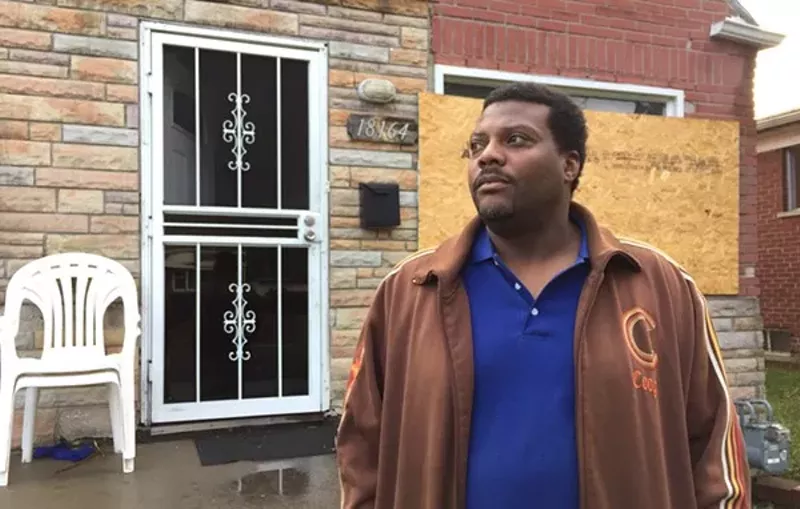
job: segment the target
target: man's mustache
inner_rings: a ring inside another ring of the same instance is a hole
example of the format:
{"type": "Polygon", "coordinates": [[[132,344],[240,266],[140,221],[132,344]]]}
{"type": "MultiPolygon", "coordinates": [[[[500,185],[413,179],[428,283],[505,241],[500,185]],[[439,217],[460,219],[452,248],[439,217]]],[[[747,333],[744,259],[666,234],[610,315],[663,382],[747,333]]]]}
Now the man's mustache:
{"type": "Polygon", "coordinates": [[[487,167],[480,170],[479,174],[473,182],[473,190],[477,190],[481,185],[489,183],[500,182],[508,184],[512,183],[512,179],[503,172],[503,171],[496,167],[487,167]]]}

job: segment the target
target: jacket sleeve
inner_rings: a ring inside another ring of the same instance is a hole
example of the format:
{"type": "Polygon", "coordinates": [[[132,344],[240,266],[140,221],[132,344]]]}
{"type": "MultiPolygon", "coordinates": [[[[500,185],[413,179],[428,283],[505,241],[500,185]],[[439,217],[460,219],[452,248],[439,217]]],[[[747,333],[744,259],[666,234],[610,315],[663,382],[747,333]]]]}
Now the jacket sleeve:
{"type": "Polygon", "coordinates": [[[747,509],[751,508],[750,476],[742,432],[729,389],[720,348],[706,302],[701,293],[692,285],[692,300],[694,316],[693,352],[687,402],[687,421],[693,467],[694,482],[698,509],[747,509]]]}
{"type": "Polygon", "coordinates": [[[336,438],[336,450],[341,486],[341,509],[374,509],[377,483],[380,425],[382,402],[382,372],[379,352],[384,341],[383,332],[383,288],[380,287],[369,310],[360,334],[351,368],[344,399],[342,414],[336,438]]]}

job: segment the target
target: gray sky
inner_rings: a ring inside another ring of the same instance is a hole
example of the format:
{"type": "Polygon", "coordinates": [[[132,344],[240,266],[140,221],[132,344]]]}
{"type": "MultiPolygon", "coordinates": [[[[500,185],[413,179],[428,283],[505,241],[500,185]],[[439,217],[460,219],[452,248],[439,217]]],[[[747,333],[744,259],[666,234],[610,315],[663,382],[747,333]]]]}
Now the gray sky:
{"type": "Polygon", "coordinates": [[[800,108],[800,0],[740,0],[763,28],[787,35],[782,44],[775,48],[760,51],[757,61],[755,91],[755,110],[756,118],[772,115],[786,111],[800,108]]]}

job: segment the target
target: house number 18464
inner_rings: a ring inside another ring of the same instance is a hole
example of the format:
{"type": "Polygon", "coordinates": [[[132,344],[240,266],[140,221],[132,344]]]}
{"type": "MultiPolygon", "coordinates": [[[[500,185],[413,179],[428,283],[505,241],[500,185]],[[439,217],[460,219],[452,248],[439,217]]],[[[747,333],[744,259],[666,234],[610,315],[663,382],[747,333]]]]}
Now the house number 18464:
{"type": "Polygon", "coordinates": [[[348,120],[347,127],[348,133],[352,140],[367,141],[381,143],[412,144],[416,142],[418,135],[417,123],[408,119],[378,117],[372,116],[352,115],[348,120]]]}

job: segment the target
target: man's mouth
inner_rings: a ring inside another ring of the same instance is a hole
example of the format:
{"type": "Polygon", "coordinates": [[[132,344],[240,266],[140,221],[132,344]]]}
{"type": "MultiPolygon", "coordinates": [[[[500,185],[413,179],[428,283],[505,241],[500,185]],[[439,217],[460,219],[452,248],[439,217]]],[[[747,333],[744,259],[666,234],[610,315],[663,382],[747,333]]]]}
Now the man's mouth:
{"type": "Polygon", "coordinates": [[[492,192],[501,190],[505,188],[509,185],[509,182],[505,179],[499,176],[488,176],[478,180],[476,187],[476,191],[487,192],[492,192]]]}

